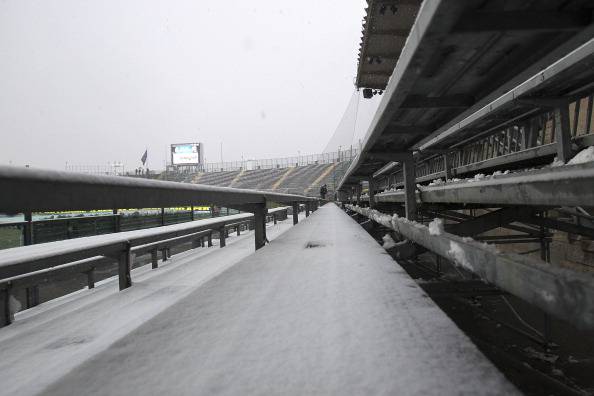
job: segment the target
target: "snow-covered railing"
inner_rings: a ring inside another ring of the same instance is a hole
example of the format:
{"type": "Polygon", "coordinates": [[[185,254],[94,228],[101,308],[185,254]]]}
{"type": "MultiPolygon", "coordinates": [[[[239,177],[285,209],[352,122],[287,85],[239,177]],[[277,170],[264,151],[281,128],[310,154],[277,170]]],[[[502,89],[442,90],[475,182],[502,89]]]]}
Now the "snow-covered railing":
{"type": "Polygon", "coordinates": [[[68,210],[95,210],[137,208],[162,208],[195,205],[213,205],[235,208],[242,210],[248,205],[261,205],[268,201],[287,204],[309,202],[316,202],[316,198],[290,194],[183,183],[111,176],[90,175],[48,170],[42,170],[9,166],[0,166],[0,213],[17,213],[68,210]]]}
{"type": "Polygon", "coordinates": [[[578,273],[569,269],[551,265],[539,260],[511,253],[501,253],[494,247],[467,237],[461,237],[445,232],[438,221],[427,226],[401,217],[388,215],[372,209],[349,205],[345,205],[348,209],[366,217],[392,230],[409,240],[447,259],[479,276],[483,280],[494,284],[504,290],[538,307],[549,314],[568,321],[580,328],[594,329],[594,276],[587,273],[578,273]]]}
{"type": "MultiPolygon", "coordinates": [[[[488,176],[480,174],[468,179],[457,179],[428,186],[420,186],[417,192],[417,200],[421,202],[436,203],[470,203],[500,205],[537,205],[546,207],[573,206],[591,207],[594,201],[594,162],[580,164],[573,164],[507,174],[499,172],[488,176]]],[[[375,194],[375,202],[394,202],[403,203],[405,199],[404,191],[398,190],[375,194]]]]}
{"type": "MultiPolygon", "coordinates": [[[[132,285],[131,272],[135,256],[150,253],[153,268],[158,268],[158,251],[163,261],[170,257],[170,248],[192,241],[192,248],[204,246],[207,238],[208,247],[212,246],[213,232],[217,232],[220,240],[219,246],[224,248],[229,229],[234,228],[239,236],[242,227],[253,229],[255,218],[254,214],[248,213],[239,214],[155,228],[73,239],[7,249],[0,251],[0,326],[11,322],[16,300],[13,295],[16,290],[29,287],[28,293],[37,293],[37,285],[69,278],[77,274],[86,274],[89,288],[94,288],[96,269],[113,266],[117,261],[120,291],[132,285]]],[[[289,207],[281,207],[268,210],[267,218],[276,223],[276,219],[286,219],[289,207]]],[[[38,296],[33,295],[31,305],[38,304],[38,296]]]]}

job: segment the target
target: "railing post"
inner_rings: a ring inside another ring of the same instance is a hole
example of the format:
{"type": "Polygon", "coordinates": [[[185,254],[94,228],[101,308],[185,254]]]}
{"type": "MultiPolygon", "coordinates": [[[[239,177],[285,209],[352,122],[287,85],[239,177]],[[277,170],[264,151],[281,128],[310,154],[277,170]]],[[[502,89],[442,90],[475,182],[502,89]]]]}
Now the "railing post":
{"type": "Polygon", "coordinates": [[[118,262],[119,284],[119,289],[122,290],[127,288],[132,285],[131,278],[131,269],[132,259],[131,246],[129,242],[128,242],[124,251],[120,255],[118,262]]]}
{"type": "Polygon", "coordinates": [[[292,209],[293,215],[292,213],[293,219],[293,225],[299,224],[298,223],[299,205],[298,201],[297,203],[293,202],[295,203],[292,203],[292,209]]]}
{"type": "Polygon", "coordinates": [[[306,203],[305,201],[305,211],[306,217],[309,217],[310,213],[310,204],[308,200],[306,203]]]}
{"type": "Polygon", "coordinates": [[[405,193],[405,208],[406,218],[410,220],[416,220],[417,207],[416,202],[416,188],[415,165],[414,160],[412,154],[409,154],[403,162],[404,185],[405,193]]]}
{"type": "Polygon", "coordinates": [[[555,127],[554,129],[557,148],[557,159],[566,163],[572,158],[571,136],[569,114],[569,110],[567,105],[564,105],[554,110],[555,127]]]}
{"type": "Polygon", "coordinates": [[[272,214],[273,218],[273,224],[276,225],[277,223],[277,217],[275,213],[272,214]]]}
{"type": "Polygon", "coordinates": [[[88,289],[93,289],[95,286],[95,276],[94,278],[95,272],[95,268],[92,268],[86,273],[87,277],[87,283],[88,289]]]}
{"type": "Polygon", "coordinates": [[[265,202],[260,204],[254,204],[254,217],[255,239],[255,249],[257,250],[261,248],[265,245],[266,237],[266,206],[265,202]]]}
{"type": "Polygon", "coordinates": [[[153,249],[152,251],[151,249],[151,257],[152,269],[157,269],[158,267],[158,253],[157,249],[153,249]]]}
{"type": "Polygon", "coordinates": [[[207,245],[208,247],[212,247],[213,246],[212,239],[212,231],[208,234],[208,238],[207,245]]]}
{"type": "Polygon", "coordinates": [[[239,224],[237,224],[236,229],[237,236],[240,236],[241,228],[241,223],[239,224]]]}
{"type": "Polygon", "coordinates": [[[0,327],[6,326],[13,322],[13,315],[10,309],[10,295],[11,297],[10,290],[8,288],[0,289],[0,327]]]}
{"type": "Polygon", "coordinates": [[[31,212],[28,212],[24,213],[24,219],[25,221],[23,229],[23,237],[24,245],[27,246],[33,244],[33,229],[32,214],[31,212]]]}
{"type": "Polygon", "coordinates": [[[39,287],[36,285],[26,288],[26,307],[29,308],[39,305],[39,287]]]}
{"type": "Polygon", "coordinates": [[[219,232],[220,248],[222,248],[226,246],[226,228],[227,227],[223,226],[219,228],[219,232]]]}
{"type": "Polygon", "coordinates": [[[118,209],[113,209],[114,221],[114,232],[120,232],[121,230],[121,219],[119,215],[118,214],[118,209]]]}
{"type": "Polygon", "coordinates": [[[161,209],[161,226],[164,226],[165,224],[165,209],[163,206],[161,209]]]}
{"type": "Polygon", "coordinates": [[[161,257],[163,262],[164,262],[168,260],[168,255],[167,248],[163,248],[162,250],[161,248],[161,257]]]}
{"type": "Polygon", "coordinates": [[[192,204],[191,209],[191,221],[194,221],[195,219],[194,211],[194,207],[192,204]]]}

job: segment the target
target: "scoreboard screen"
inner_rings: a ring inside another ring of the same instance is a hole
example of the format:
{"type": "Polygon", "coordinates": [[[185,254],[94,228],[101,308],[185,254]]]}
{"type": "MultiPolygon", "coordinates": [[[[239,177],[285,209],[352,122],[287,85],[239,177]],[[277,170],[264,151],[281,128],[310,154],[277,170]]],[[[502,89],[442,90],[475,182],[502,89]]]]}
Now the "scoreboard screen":
{"type": "Polygon", "coordinates": [[[202,163],[200,143],[185,143],[181,144],[171,144],[171,163],[174,165],[197,165],[202,163]]]}

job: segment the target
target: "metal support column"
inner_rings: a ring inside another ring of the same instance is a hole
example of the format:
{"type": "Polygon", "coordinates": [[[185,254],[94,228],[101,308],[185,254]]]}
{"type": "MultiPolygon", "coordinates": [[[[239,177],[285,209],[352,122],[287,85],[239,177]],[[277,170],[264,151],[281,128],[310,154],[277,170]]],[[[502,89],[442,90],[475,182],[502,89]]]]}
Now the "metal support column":
{"type": "Polygon", "coordinates": [[[260,204],[254,204],[254,217],[255,239],[255,249],[257,250],[261,248],[265,245],[266,237],[266,207],[265,203],[260,204]]]}
{"type": "Polygon", "coordinates": [[[300,203],[294,203],[292,204],[293,218],[293,225],[294,225],[298,224],[299,204],[300,203]]]}
{"type": "Polygon", "coordinates": [[[555,137],[557,148],[557,158],[565,163],[570,160],[572,156],[570,123],[569,110],[567,105],[555,109],[554,113],[555,125],[554,132],[555,130],[555,137]]]}
{"type": "Polygon", "coordinates": [[[405,208],[406,218],[410,220],[416,220],[417,209],[416,200],[416,188],[415,165],[414,160],[412,154],[409,154],[403,162],[404,187],[405,193],[405,208]]]}

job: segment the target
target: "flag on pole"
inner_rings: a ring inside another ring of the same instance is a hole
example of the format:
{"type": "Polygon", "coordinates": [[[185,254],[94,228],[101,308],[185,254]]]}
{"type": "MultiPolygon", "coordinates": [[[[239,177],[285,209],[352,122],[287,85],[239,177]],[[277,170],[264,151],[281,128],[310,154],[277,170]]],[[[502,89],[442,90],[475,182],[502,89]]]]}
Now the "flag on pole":
{"type": "Polygon", "coordinates": [[[145,149],[145,151],[141,158],[141,161],[143,165],[144,166],[146,162],[148,153],[147,149],[145,149]]]}

